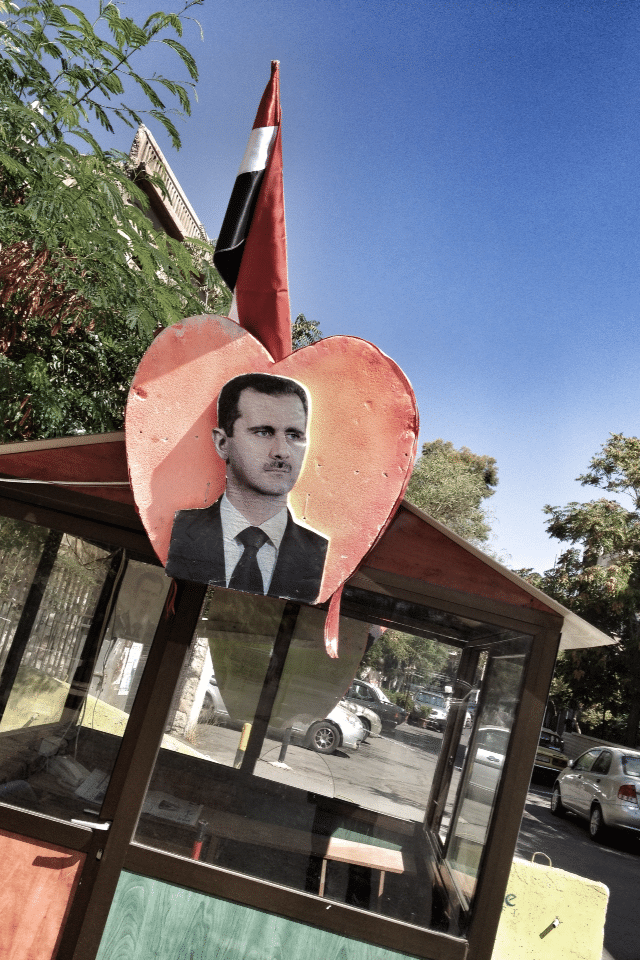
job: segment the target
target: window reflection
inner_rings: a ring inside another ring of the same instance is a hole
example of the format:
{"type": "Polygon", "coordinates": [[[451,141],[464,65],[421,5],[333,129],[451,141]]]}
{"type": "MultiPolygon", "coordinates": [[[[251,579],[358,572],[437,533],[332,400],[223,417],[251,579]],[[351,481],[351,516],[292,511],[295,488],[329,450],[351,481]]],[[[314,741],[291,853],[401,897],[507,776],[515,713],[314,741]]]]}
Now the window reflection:
{"type": "Polygon", "coordinates": [[[454,807],[452,820],[447,830],[441,830],[441,836],[445,843],[445,860],[463,902],[471,902],[474,892],[514,722],[531,641],[531,637],[515,637],[492,646],[485,656],[482,664],[483,674],[474,730],[467,748],[463,778],[455,796],[451,794],[454,807]]]}
{"type": "MultiPolygon", "coordinates": [[[[470,680],[456,679],[462,642],[472,636],[512,657],[508,631],[415,606],[407,613],[401,635],[389,630],[378,656],[368,656],[366,679],[356,681],[365,652],[385,634],[368,620],[375,617],[375,598],[366,597],[360,616],[340,617],[340,658],[332,661],[326,654],[323,641],[324,611],[300,606],[278,685],[273,690],[263,734],[251,756],[269,679],[287,611],[285,602],[217,590],[209,599],[193,648],[206,640],[206,689],[200,688],[203,706],[188,739],[193,755],[161,750],[136,835],[137,842],[427,927],[458,933],[460,911],[451,909],[427,836],[425,818],[443,741],[449,728],[457,730],[453,749],[457,762],[448,788],[452,802],[468,779],[464,761],[470,737],[477,756],[478,728],[511,722],[513,716],[497,718],[495,709],[518,700],[523,657],[515,647],[516,669],[492,666],[474,655],[470,680]],[[367,704],[386,709],[404,702],[403,717],[370,735],[357,715],[366,700],[356,694],[377,689],[367,704]],[[397,642],[415,655],[424,646],[431,656],[432,671],[418,669],[415,659],[394,671],[383,653],[397,642]],[[474,729],[468,707],[477,681],[480,700],[474,729]],[[421,635],[407,633],[409,618],[420,625],[421,635]]],[[[462,848],[464,815],[442,820],[444,838],[451,827],[451,851],[462,848]]],[[[491,812],[490,805],[477,843],[481,853],[491,812]]]]}
{"type": "Polygon", "coordinates": [[[88,801],[99,811],[169,584],[162,569],[127,559],[124,551],[23,522],[1,519],[0,524],[0,801],[66,819],[83,818],[88,801]]]}

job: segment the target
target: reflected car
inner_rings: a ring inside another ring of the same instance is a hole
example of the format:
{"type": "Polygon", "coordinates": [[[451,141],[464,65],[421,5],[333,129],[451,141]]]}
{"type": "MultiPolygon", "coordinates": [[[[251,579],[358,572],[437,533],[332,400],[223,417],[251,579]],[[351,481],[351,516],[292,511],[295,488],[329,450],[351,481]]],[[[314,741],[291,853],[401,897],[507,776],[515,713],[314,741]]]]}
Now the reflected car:
{"type": "Polygon", "coordinates": [[[564,753],[564,745],[560,736],[553,730],[543,727],[540,734],[539,743],[534,763],[534,774],[545,776],[551,775],[552,779],[569,764],[569,759],[564,753]]]}
{"type": "Polygon", "coordinates": [[[306,732],[304,742],[311,749],[322,754],[332,754],[339,748],[357,750],[366,737],[365,729],[355,711],[340,703],[327,715],[326,719],[316,721],[310,725],[306,732]]]}
{"type": "Polygon", "coordinates": [[[426,720],[427,726],[436,729],[440,731],[444,731],[447,720],[449,705],[446,697],[436,692],[430,691],[419,691],[415,697],[415,705],[418,707],[425,706],[429,708],[430,712],[426,720]]]}
{"type": "Polygon", "coordinates": [[[510,735],[510,730],[496,726],[485,726],[478,729],[475,743],[476,753],[470,773],[468,785],[468,792],[470,799],[491,803],[495,794],[503,766],[510,735]]]}
{"type": "Polygon", "coordinates": [[[355,680],[343,698],[349,702],[360,703],[376,713],[380,718],[383,730],[393,730],[407,719],[407,711],[390,701],[381,689],[365,681],[355,680]]]}
{"type": "Polygon", "coordinates": [[[587,820],[591,838],[596,841],[603,839],[607,831],[612,828],[628,830],[640,836],[640,752],[624,748],[601,745],[590,749],[569,764],[559,775],[554,785],[551,800],[551,812],[557,816],[563,816],[570,811],[587,820]]]}
{"type": "Polygon", "coordinates": [[[203,700],[203,704],[198,719],[197,723],[228,725],[230,721],[230,717],[224,703],[214,674],[212,674],[203,700]]]}
{"type": "Polygon", "coordinates": [[[372,737],[380,737],[382,730],[382,724],[378,715],[372,710],[359,701],[353,701],[341,700],[341,705],[355,711],[365,730],[365,738],[372,737]]]}

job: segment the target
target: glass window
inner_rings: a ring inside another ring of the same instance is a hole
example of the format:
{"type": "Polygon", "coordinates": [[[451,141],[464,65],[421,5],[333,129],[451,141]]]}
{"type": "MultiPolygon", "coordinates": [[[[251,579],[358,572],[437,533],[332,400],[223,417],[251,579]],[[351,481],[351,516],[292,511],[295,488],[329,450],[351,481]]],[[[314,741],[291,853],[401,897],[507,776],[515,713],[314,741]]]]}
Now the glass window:
{"type": "Polygon", "coordinates": [[[604,750],[594,763],[591,769],[591,773],[608,774],[611,765],[612,757],[611,752],[604,750]]]}
{"type": "Polygon", "coordinates": [[[542,731],[539,740],[539,745],[542,747],[555,750],[559,752],[563,750],[563,745],[562,741],[558,735],[549,731],[542,731]]]}
{"type": "Polygon", "coordinates": [[[116,756],[169,583],[162,569],[127,559],[125,551],[15,520],[0,519],[0,800],[64,819],[87,819],[85,809],[89,803],[98,809],[116,756]]]}
{"type": "Polygon", "coordinates": [[[449,879],[463,904],[472,903],[485,845],[502,777],[504,763],[512,731],[531,642],[530,636],[511,636],[494,644],[482,658],[481,667],[483,675],[473,731],[466,750],[463,773],[456,794],[451,789],[449,798],[450,822],[444,819],[440,834],[445,849],[445,862],[449,872],[449,879]]]}
{"type": "Polygon", "coordinates": [[[600,748],[589,751],[580,756],[575,762],[573,769],[580,771],[590,771],[596,759],[600,753],[600,748]]]}
{"type": "Polygon", "coordinates": [[[624,756],[623,755],[622,762],[624,773],[629,776],[640,777],[640,757],[624,756]]]}
{"type": "MultiPolygon", "coordinates": [[[[135,842],[418,925],[459,934],[458,910],[450,910],[450,890],[442,885],[425,837],[427,811],[444,735],[440,722],[423,725],[415,690],[443,690],[445,724],[455,724],[459,764],[453,772],[449,789],[453,805],[460,785],[468,781],[463,762],[471,731],[463,724],[470,690],[480,689],[479,727],[499,726],[505,733],[499,744],[506,749],[529,643],[504,630],[414,604],[404,619],[380,631],[381,612],[374,594],[348,596],[341,619],[339,659],[328,658],[323,642],[324,611],[218,589],[210,592],[190,655],[181,685],[183,698],[191,701],[198,721],[179,738],[185,748],[179,753],[167,742],[160,751],[136,834],[135,842]],[[369,686],[380,689],[400,721],[382,723],[382,736],[371,736],[359,720],[354,703],[340,696],[369,686]],[[484,638],[496,655],[487,655],[466,683],[458,679],[462,644],[470,637],[484,638]]],[[[493,804],[482,804],[483,824],[469,841],[462,829],[468,810],[438,820],[449,848],[450,869],[467,869],[472,845],[475,859],[470,875],[474,882],[493,804]]],[[[470,756],[478,755],[474,739],[470,756]]]]}

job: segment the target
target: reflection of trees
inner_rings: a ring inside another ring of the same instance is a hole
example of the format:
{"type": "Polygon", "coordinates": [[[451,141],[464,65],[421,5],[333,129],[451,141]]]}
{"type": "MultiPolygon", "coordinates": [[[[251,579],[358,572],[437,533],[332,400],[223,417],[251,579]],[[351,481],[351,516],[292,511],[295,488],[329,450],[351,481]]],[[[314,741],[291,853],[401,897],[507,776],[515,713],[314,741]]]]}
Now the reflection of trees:
{"type": "Polygon", "coordinates": [[[2,517],[0,524],[0,656],[5,662],[20,624],[29,628],[23,639],[29,641],[24,652],[24,663],[60,679],[71,679],[106,570],[108,555],[106,550],[69,535],[53,534],[42,527],[2,517]],[[47,552],[46,576],[42,576],[43,551],[47,552]]]}
{"type": "Polygon", "coordinates": [[[500,644],[499,650],[489,654],[485,670],[485,686],[483,700],[483,723],[510,726],[514,719],[515,710],[518,703],[526,652],[523,641],[516,639],[505,644],[500,644]]]}
{"type": "Polygon", "coordinates": [[[430,681],[435,675],[450,674],[453,680],[458,660],[449,654],[456,653],[455,649],[435,639],[420,637],[396,630],[388,630],[374,642],[362,662],[362,667],[368,667],[381,673],[390,689],[400,689],[407,680],[412,683],[428,686],[430,681]]]}
{"type": "MultiPolygon", "coordinates": [[[[233,720],[240,722],[251,720],[255,712],[285,605],[285,601],[228,591],[218,591],[215,601],[208,604],[200,629],[205,633],[209,642],[215,675],[223,701],[233,720]]],[[[366,645],[369,625],[343,616],[340,623],[340,655],[338,659],[328,658],[324,644],[323,634],[326,612],[303,606],[298,616],[271,717],[271,726],[285,727],[294,722],[308,723],[326,716],[346,692],[361,660],[366,645]]]]}

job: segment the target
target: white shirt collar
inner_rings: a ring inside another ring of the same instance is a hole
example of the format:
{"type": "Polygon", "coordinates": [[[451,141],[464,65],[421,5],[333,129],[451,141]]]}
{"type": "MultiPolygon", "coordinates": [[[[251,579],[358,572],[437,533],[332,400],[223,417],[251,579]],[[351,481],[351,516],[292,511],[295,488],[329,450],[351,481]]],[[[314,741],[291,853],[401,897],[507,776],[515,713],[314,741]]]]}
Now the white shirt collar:
{"type": "Polygon", "coordinates": [[[229,500],[225,492],[222,497],[220,505],[221,518],[225,537],[236,539],[237,535],[249,526],[258,526],[269,538],[276,550],[280,547],[288,521],[288,512],[286,507],[270,519],[259,525],[251,524],[244,516],[229,500]]]}

